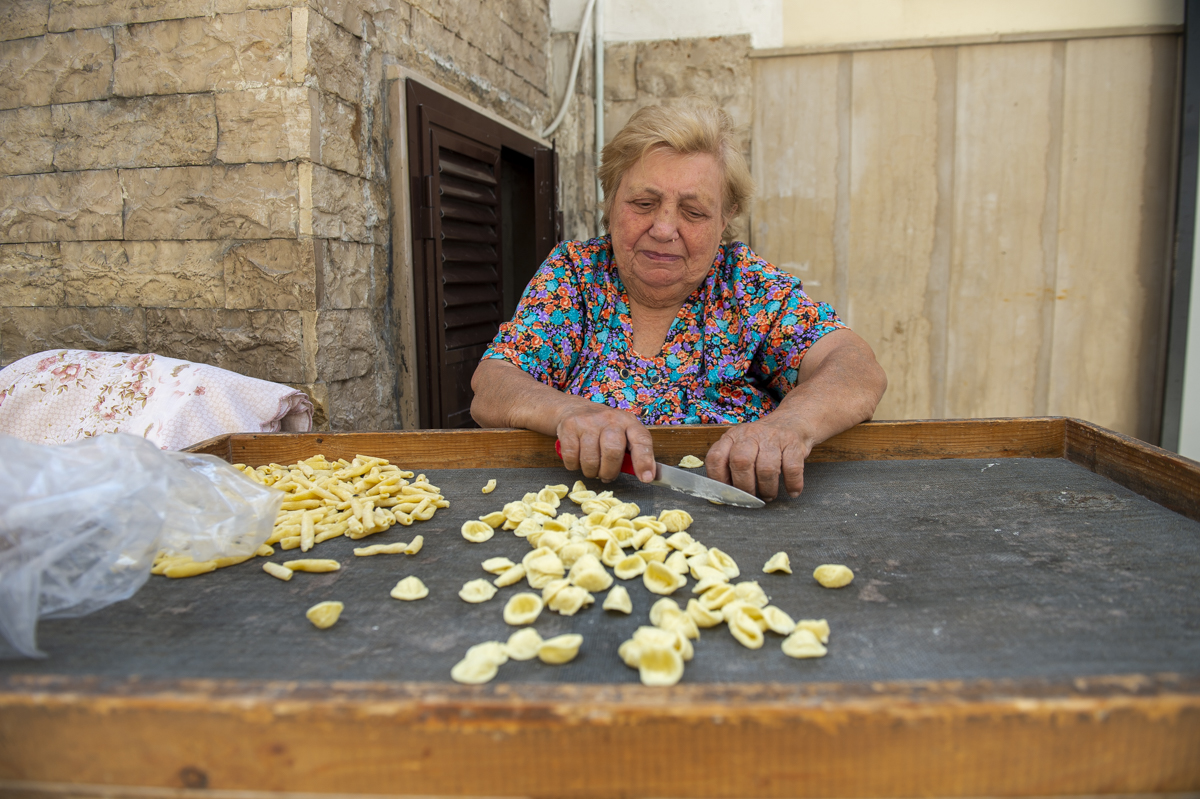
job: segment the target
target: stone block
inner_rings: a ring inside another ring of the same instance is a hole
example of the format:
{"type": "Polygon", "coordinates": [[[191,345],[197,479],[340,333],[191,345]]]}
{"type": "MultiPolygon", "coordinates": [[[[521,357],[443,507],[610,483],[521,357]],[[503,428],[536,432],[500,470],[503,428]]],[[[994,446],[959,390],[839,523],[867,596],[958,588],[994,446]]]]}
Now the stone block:
{"type": "Polygon", "coordinates": [[[316,288],[318,278],[315,251],[323,242],[306,239],[274,239],[261,241],[240,242],[228,245],[222,260],[225,290],[225,307],[231,309],[312,310],[317,309],[316,288]]]}
{"type": "Polygon", "coordinates": [[[604,95],[606,101],[629,101],[637,99],[636,63],[638,43],[626,42],[605,45],[604,82],[604,95]]]}
{"type": "Polygon", "coordinates": [[[4,295],[0,302],[6,306],[58,306],[64,304],[61,245],[57,243],[0,244],[0,285],[4,286],[4,295]]]}
{"type": "Polygon", "coordinates": [[[335,431],[382,431],[398,429],[396,403],[392,385],[386,374],[370,374],[362,377],[330,383],[328,387],[329,401],[329,429],[335,431]]]}
{"type": "Polygon", "coordinates": [[[278,9],[117,27],[113,93],[120,96],[187,93],[221,90],[231,91],[285,84],[288,76],[290,60],[290,9],[278,9]]]}
{"type": "Polygon", "coordinates": [[[372,17],[375,28],[375,38],[369,40],[374,47],[390,56],[398,56],[412,48],[410,43],[411,29],[410,21],[413,13],[412,7],[403,0],[392,0],[373,12],[372,17]]]}
{"type": "Polygon", "coordinates": [[[284,163],[126,170],[120,170],[121,187],[125,195],[125,238],[133,240],[290,238],[296,236],[299,204],[296,163],[284,163]]]}
{"type": "Polygon", "coordinates": [[[338,381],[362,376],[371,372],[384,348],[376,331],[376,313],[368,309],[323,311],[319,312],[317,318],[317,345],[316,362],[318,378],[326,382],[338,381]]]}
{"type": "Polygon", "coordinates": [[[113,352],[146,352],[145,311],[140,308],[76,308],[70,307],[48,308],[28,308],[0,307],[0,365],[7,365],[23,357],[47,350],[69,348],[113,352]]]}
{"type": "Polygon", "coordinates": [[[0,6],[0,40],[11,40],[39,36],[46,34],[50,8],[50,0],[5,0],[0,6]]]}
{"type": "Polygon", "coordinates": [[[364,114],[358,105],[344,102],[333,94],[322,94],[320,98],[320,139],[319,162],[327,167],[360,176],[364,174],[364,114]]]}
{"type": "Polygon", "coordinates": [[[211,0],[53,0],[48,26],[54,31],[90,28],[201,16],[212,13],[211,0]]]}
{"type": "Polygon", "coordinates": [[[51,107],[22,108],[0,111],[0,175],[17,175],[51,171],[53,162],[55,135],[51,117],[51,107]]]}
{"type": "Polygon", "coordinates": [[[146,309],[146,341],[148,350],[165,356],[205,363],[261,379],[284,383],[305,382],[302,360],[302,322],[300,313],[283,311],[146,309]]]}
{"type": "Polygon", "coordinates": [[[117,171],[110,170],[0,177],[0,242],[16,242],[102,240],[119,239],[122,235],[122,198],[117,171]]]}
{"type": "Polygon", "coordinates": [[[312,170],[311,198],[312,220],[312,235],[320,238],[339,239],[349,241],[372,242],[378,228],[386,222],[386,202],[381,188],[370,181],[315,165],[312,170]]]}
{"type": "Polygon", "coordinates": [[[226,244],[215,241],[169,241],[135,242],[84,242],[63,244],[63,268],[66,305],[101,307],[110,305],[173,308],[221,308],[225,294],[221,261],[226,244]]]}
{"type": "Polygon", "coordinates": [[[48,105],[52,103],[88,101],[110,96],[114,57],[112,32],[106,29],[76,31],[0,43],[0,74],[5,78],[0,84],[0,109],[48,105]]]}
{"type": "Polygon", "coordinates": [[[304,44],[306,49],[306,67],[303,78],[304,84],[335,94],[352,103],[363,103],[363,78],[366,67],[365,50],[362,40],[333,23],[319,13],[308,12],[304,44]]]}
{"type": "Polygon", "coordinates": [[[307,88],[290,88],[272,87],[216,94],[216,113],[220,131],[220,137],[216,153],[218,160],[227,163],[269,162],[302,159],[316,160],[319,156],[321,144],[314,121],[314,109],[318,103],[318,91],[307,88]]]}
{"type": "Polygon", "coordinates": [[[382,270],[382,249],[365,243],[335,241],[324,242],[321,270],[323,293],[321,308],[332,310],[358,309],[372,307],[379,308],[383,306],[386,292],[386,276],[382,270]]]}
{"type": "Polygon", "coordinates": [[[535,48],[541,48],[550,35],[550,18],[548,4],[540,3],[531,3],[524,0],[506,0],[496,5],[498,15],[508,26],[521,35],[523,39],[535,48]]]}
{"type": "MultiPolygon", "coordinates": [[[[711,97],[722,103],[737,99],[747,103],[753,89],[751,65],[747,57],[750,47],[749,36],[735,36],[646,42],[637,45],[636,78],[639,96],[646,95],[655,99],[675,98],[695,94],[711,97]]],[[[738,120],[740,124],[748,124],[750,119],[738,120]]]]}
{"type": "Polygon", "coordinates": [[[54,166],[59,171],[187,165],[210,162],[217,148],[217,121],[213,96],[208,94],[126,98],[52,106],[53,121],[58,137],[55,147],[54,166]]]}

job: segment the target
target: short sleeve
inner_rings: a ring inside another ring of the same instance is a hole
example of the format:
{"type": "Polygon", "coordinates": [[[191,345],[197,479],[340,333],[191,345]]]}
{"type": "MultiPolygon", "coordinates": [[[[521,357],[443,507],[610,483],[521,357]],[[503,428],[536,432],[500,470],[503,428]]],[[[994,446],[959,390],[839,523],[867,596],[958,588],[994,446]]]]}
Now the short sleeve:
{"type": "Polygon", "coordinates": [[[792,286],[781,286],[775,293],[777,305],[774,322],[767,330],[756,365],[760,371],[759,377],[780,399],[798,383],[799,369],[803,358],[813,344],[830,332],[846,327],[829,304],[811,299],[803,290],[797,279],[792,286]]]}
{"type": "Polygon", "coordinates": [[[564,390],[584,342],[583,300],[579,272],[570,243],[561,243],[550,255],[538,270],[526,288],[512,319],[502,324],[497,335],[482,358],[507,360],[541,382],[559,390],[564,390]]]}

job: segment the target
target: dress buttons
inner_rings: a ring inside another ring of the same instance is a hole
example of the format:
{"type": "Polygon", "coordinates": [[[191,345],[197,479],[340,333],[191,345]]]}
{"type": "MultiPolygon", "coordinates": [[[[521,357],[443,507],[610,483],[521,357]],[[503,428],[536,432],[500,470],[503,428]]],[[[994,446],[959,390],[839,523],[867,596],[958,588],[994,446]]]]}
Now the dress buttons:
{"type": "Polygon", "coordinates": [[[630,370],[627,368],[622,368],[618,371],[622,379],[628,379],[631,374],[630,370]]]}

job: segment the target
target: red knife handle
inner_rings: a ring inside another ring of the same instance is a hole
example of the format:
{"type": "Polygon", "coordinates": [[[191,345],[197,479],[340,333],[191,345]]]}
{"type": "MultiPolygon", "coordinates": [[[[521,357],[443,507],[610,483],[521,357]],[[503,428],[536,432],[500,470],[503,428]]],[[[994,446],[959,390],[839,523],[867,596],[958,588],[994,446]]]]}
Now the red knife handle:
{"type": "MultiPolygon", "coordinates": [[[[621,472],[624,473],[636,476],[633,465],[631,454],[626,450],[622,463],[621,472]]],[[[557,455],[562,459],[561,442],[556,439],[555,446],[555,450],[557,455]]]]}

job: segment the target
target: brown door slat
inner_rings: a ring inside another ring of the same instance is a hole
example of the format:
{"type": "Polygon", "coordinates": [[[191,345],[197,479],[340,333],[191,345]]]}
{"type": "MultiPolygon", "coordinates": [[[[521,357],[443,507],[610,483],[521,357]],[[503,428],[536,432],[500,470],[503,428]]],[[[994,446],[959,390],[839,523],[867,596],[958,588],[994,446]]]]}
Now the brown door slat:
{"type": "Polygon", "coordinates": [[[466,328],[462,328],[446,331],[445,338],[447,349],[453,349],[482,344],[487,345],[494,339],[499,326],[494,321],[466,328]]]}
{"type": "Polygon", "coordinates": [[[494,208],[449,197],[441,197],[441,215],[443,219],[452,219],[489,225],[498,225],[499,221],[494,208]]]}
{"type": "Polygon", "coordinates": [[[456,284],[445,286],[443,293],[444,306],[448,308],[472,304],[485,303],[498,303],[502,297],[494,284],[456,284]]]}
{"type": "Polygon", "coordinates": [[[469,305],[451,308],[446,308],[443,315],[447,330],[472,326],[487,322],[499,322],[499,311],[493,303],[469,305]]]}
{"type": "Polygon", "coordinates": [[[498,184],[490,165],[456,152],[446,150],[442,150],[439,156],[439,171],[444,175],[451,175],[475,182],[483,183],[493,186],[498,184]]]}
{"type": "Polygon", "coordinates": [[[495,247],[488,245],[476,244],[446,240],[442,246],[442,256],[443,262],[473,263],[498,263],[499,255],[495,247]]]}
{"type": "Polygon", "coordinates": [[[491,265],[451,263],[444,263],[442,271],[442,280],[444,285],[468,283],[474,284],[481,283],[497,283],[499,275],[495,267],[491,265]]]}
{"type": "Polygon", "coordinates": [[[488,244],[494,244],[498,242],[499,238],[494,226],[477,224],[446,219],[443,217],[441,225],[443,240],[456,240],[488,244]]]}
{"type": "Polygon", "coordinates": [[[454,197],[487,205],[497,205],[497,199],[495,191],[488,187],[475,182],[446,175],[440,175],[440,192],[442,196],[454,197]]]}

